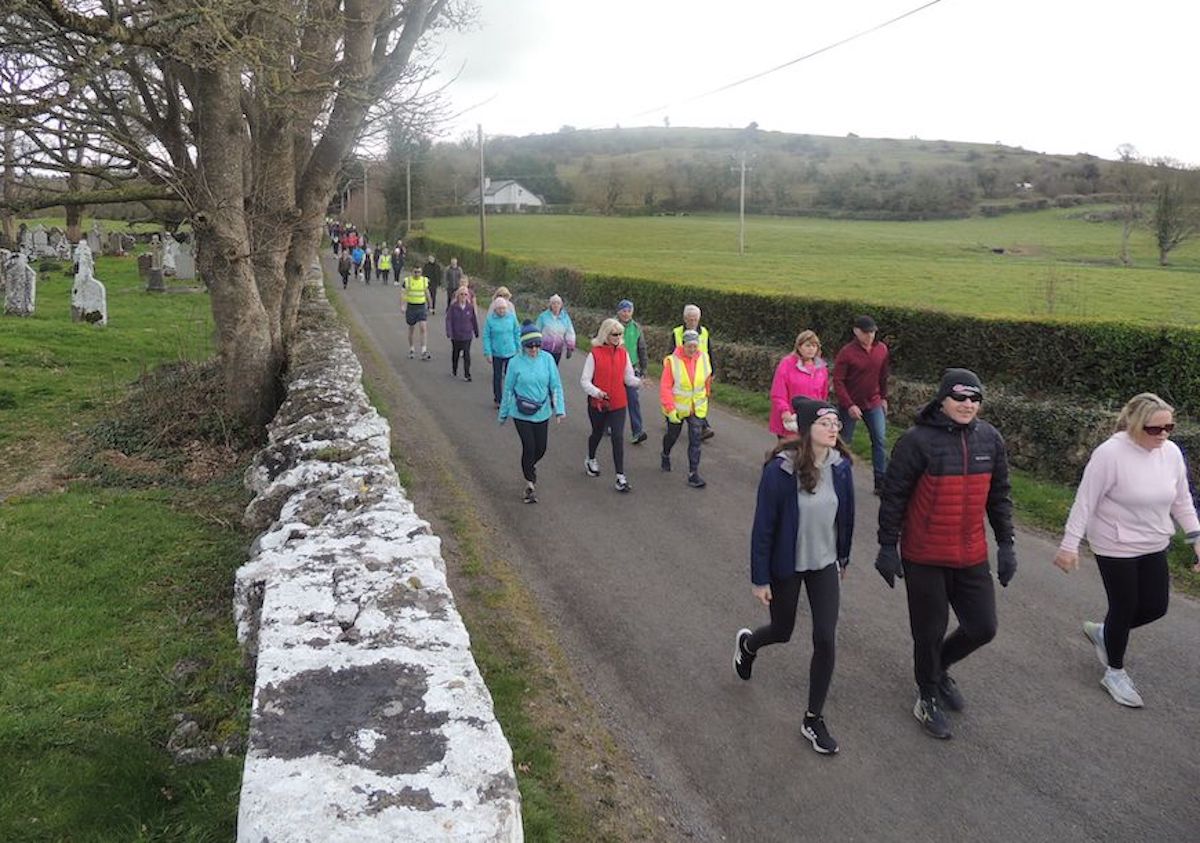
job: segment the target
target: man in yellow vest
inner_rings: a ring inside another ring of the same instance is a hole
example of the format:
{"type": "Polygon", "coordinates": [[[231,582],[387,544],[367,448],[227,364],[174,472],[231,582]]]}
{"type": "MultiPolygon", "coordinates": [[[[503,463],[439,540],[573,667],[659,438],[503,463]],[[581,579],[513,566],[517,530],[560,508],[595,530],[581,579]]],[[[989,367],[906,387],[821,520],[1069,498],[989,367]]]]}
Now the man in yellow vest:
{"type": "MultiPolygon", "coordinates": [[[[701,315],[701,309],[693,304],[687,304],[683,310],[683,324],[675,327],[673,331],[674,347],[678,349],[683,345],[683,333],[688,330],[697,332],[699,339],[699,351],[708,356],[711,372],[711,351],[709,345],[709,332],[707,328],[700,325],[701,315]]],[[[706,440],[712,437],[714,433],[706,417],[703,422],[703,431],[702,438],[706,440]]]]}
{"type": "Polygon", "coordinates": [[[392,255],[390,250],[384,245],[377,249],[376,271],[379,277],[385,286],[389,283],[389,275],[392,268],[392,255]]]}
{"type": "Polygon", "coordinates": [[[663,362],[663,370],[660,382],[660,403],[667,422],[667,431],[663,438],[661,465],[662,471],[671,471],[670,453],[682,430],[684,423],[688,425],[688,471],[687,484],[694,488],[703,488],[706,484],[698,472],[704,419],[707,417],[712,378],[712,368],[707,352],[701,350],[699,331],[688,329],[681,332],[679,345],[663,362]]]}
{"type": "Polygon", "coordinates": [[[414,339],[414,329],[421,337],[421,360],[430,360],[432,356],[427,347],[427,332],[429,289],[429,279],[425,277],[420,267],[414,266],[411,274],[404,282],[401,295],[402,301],[405,305],[405,316],[408,327],[409,359],[415,358],[414,339]]]}

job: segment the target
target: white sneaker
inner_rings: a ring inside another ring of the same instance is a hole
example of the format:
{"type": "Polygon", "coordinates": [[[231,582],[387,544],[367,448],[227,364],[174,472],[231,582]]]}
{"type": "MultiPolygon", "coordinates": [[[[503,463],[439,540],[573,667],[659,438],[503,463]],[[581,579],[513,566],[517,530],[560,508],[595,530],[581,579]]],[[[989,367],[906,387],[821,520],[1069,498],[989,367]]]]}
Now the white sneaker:
{"type": "Polygon", "coordinates": [[[597,459],[585,459],[585,471],[588,476],[593,477],[599,477],[601,473],[597,459]]]}
{"type": "Polygon", "coordinates": [[[1083,632],[1088,639],[1094,646],[1098,657],[1103,667],[1108,668],[1109,664],[1106,648],[1103,635],[1104,627],[1102,623],[1089,622],[1085,621],[1083,624],[1083,632]]]}
{"type": "Polygon", "coordinates": [[[1117,703],[1128,707],[1139,708],[1144,706],[1142,698],[1125,670],[1115,670],[1109,667],[1100,683],[1110,694],[1117,703]]]}

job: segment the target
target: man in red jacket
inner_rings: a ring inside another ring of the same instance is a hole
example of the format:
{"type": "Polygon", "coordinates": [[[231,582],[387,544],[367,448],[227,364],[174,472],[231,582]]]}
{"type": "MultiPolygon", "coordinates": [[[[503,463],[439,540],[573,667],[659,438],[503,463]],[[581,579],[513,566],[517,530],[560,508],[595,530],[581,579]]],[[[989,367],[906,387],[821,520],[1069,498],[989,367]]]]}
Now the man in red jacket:
{"type": "Polygon", "coordinates": [[[876,341],[877,325],[870,315],[859,315],[853,322],[854,341],[846,344],[836,355],[833,374],[835,392],[843,424],[842,439],[849,444],[852,440],[858,420],[865,421],[872,445],[872,460],[875,484],[875,494],[879,494],[880,487],[887,468],[887,457],[885,448],[889,361],[889,352],[886,345],[876,341]]]}
{"type": "Polygon", "coordinates": [[[897,576],[905,580],[913,641],[914,671],[919,693],[913,714],[933,737],[948,738],[952,735],[941,706],[960,712],[966,703],[946,669],[992,640],[997,630],[996,605],[983,520],[986,513],[997,543],[997,579],[1006,588],[1016,571],[1010,487],[1005,442],[993,426],[977,417],[983,397],[982,383],[971,370],[952,368],[944,371],[936,398],[920,410],[915,423],[895,444],[881,495],[878,536],[880,547],[875,566],[891,588],[897,576]],[[950,607],[954,610],[960,626],[946,637],[950,607]]]}

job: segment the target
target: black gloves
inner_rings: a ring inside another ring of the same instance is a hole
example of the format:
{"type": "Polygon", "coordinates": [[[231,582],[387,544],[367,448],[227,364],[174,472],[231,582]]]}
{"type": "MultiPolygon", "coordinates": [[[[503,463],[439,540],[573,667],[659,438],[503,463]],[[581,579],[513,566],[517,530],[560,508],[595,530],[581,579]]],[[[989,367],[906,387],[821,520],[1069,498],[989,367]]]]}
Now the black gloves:
{"type": "Polygon", "coordinates": [[[1015,553],[1014,543],[1010,542],[998,544],[997,555],[997,577],[1002,587],[1006,587],[1015,575],[1018,565],[1015,553]]]}
{"type": "Polygon", "coordinates": [[[879,550],[875,563],[875,567],[890,588],[894,588],[894,579],[903,577],[903,569],[896,545],[882,545],[879,550]]]}

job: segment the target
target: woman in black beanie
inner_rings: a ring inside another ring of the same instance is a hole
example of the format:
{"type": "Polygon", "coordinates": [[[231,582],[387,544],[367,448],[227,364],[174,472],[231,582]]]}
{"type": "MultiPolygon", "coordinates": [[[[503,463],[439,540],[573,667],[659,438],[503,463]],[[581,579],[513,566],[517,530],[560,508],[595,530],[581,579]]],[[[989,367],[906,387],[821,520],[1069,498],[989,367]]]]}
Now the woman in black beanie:
{"type": "Polygon", "coordinates": [[[840,600],[840,578],[849,562],[854,520],[854,497],[850,455],[839,437],[842,425],[835,405],[799,396],[791,401],[797,422],[796,438],[782,441],[769,453],[760,479],[751,543],[751,575],[753,595],[770,611],[770,623],[752,631],[746,627],[737,632],[733,661],[736,674],[745,681],[751,679],[751,668],[761,646],[789,641],[793,631],[801,586],[806,588],[813,621],[808,707],[800,730],[819,754],[835,754],[839,747],[825,725],[822,711],[834,669],[836,630],[840,600]]]}

